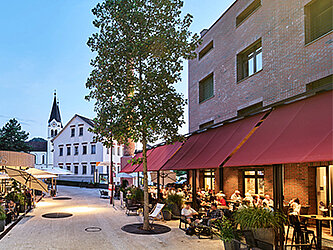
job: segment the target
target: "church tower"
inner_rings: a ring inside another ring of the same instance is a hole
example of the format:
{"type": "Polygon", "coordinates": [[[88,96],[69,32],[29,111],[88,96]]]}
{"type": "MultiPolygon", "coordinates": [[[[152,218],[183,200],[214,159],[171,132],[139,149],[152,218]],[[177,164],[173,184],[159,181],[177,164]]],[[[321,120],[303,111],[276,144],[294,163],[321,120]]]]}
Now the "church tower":
{"type": "Polygon", "coordinates": [[[47,167],[52,169],[53,165],[53,144],[51,141],[54,137],[58,135],[58,133],[62,130],[63,126],[61,120],[59,105],[59,103],[56,96],[56,90],[54,93],[54,98],[52,107],[49,120],[48,121],[48,134],[47,139],[48,143],[47,148],[47,167]]]}

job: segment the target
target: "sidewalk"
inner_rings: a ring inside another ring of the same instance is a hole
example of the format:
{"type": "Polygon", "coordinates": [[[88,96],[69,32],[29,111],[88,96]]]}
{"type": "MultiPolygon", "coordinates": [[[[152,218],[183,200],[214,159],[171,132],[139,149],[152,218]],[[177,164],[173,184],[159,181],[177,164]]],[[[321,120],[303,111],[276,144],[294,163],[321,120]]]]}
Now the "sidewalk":
{"type": "Polygon", "coordinates": [[[124,232],[120,229],[125,224],[141,222],[142,217],[136,216],[126,216],[124,210],[122,210],[117,201],[114,209],[110,204],[108,199],[99,199],[99,191],[95,189],[59,186],[59,190],[58,197],[62,196],[71,197],[71,200],[54,200],[50,197],[44,198],[38,203],[36,208],[32,211],[15,226],[0,242],[0,249],[75,249],[157,249],[186,249],[197,250],[223,249],[221,241],[217,239],[199,239],[195,236],[187,236],[182,230],[178,229],[178,221],[172,221],[162,224],[173,228],[169,233],[151,236],[135,235],[124,232]],[[42,218],[42,215],[50,212],[65,212],[74,214],[68,218],[50,219],[42,218]],[[101,232],[86,232],[85,229],[92,226],[101,228],[101,232]]]}

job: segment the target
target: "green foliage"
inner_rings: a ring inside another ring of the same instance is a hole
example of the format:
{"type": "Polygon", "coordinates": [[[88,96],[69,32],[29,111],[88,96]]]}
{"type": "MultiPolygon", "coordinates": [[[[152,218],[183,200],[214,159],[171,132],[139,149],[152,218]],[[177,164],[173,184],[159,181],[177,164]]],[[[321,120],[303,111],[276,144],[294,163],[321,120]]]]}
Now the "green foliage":
{"type": "Polygon", "coordinates": [[[144,228],[148,230],[148,184],[146,154],[146,144],[161,139],[170,142],[183,139],[178,133],[178,128],[184,124],[184,107],[186,103],[181,94],[177,93],[173,85],[181,80],[181,74],[184,59],[194,58],[194,51],[199,41],[198,35],[192,35],[189,28],[193,18],[190,14],[181,17],[182,0],[106,0],[96,5],[92,12],[96,18],[92,23],[100,31],[92,35],[86,43],[97,56],[91,61],[92,71],[86,83],[86,87],[91,90],[86,100],[95,100],[95,109],[97,116],[94,120],[95,126],[91,131],[96,134],[96,140],[102,141],[104,145],[110,147],[113,139],[121,143],[127,144],[129,140],[136,142],[141,141],[143,145],[143,156],[144,210],[144,228]]]}
{"type": "Polygon", "coordinates": [[[6,214],[5,210],[1,205],[0,208],[0,220],[5,220],[6,218],[6,214]]]}
{"type": "Polygon", "coordinates": [[[9,201],[11,200],[15,202],[15,203],[19,203],[20,205],[24,205],[25,203],[25,197],[23,193],[15,191],[13,191],[9,193],[5,196],[5,199],[9,201]]]}
{"type": "Polygon", "coordinates": [[[258,207],[252,207],[248,208],[244,208],[240,209],[236,212],[234,216],[235,220],[236,223],[240,225],[242,229],[248,229],[267,228],[271,228],[275,229],[282,228],[286,223],[286,217],[282,212],[278,211],[276,211],[272,212],[266,209],[258,207]]]}
{"type": "Polygon", "coordinates": [[[30,150],[30,146],[24,142],[28,139],[29,134],[21,129],[21,126],[18,121],[14,118],[15,119],[10,119],[0,130],[0,150],[14,151],[19,152],[27,152],[30,150]]]}
{"type": "Polygon", "coordinates": [[[217,228],[216,232],[214,229],[213,232],[221,239],[219,240],[229,242],[232,241],[233,239],[237,239],[238,237],[235,226],[231,220],[224,216],[220,219],[218,219],[213,222],[213,225],[216,230],[217,228]]]}
{"type": "Polygon", "coordinates": [[[183,200],[183,196],[176,194],[169,194],[166,200],[166,203],[169,204],[173,204],[177,205],[180,210],[182,206],[184,201],[183,200]]]}

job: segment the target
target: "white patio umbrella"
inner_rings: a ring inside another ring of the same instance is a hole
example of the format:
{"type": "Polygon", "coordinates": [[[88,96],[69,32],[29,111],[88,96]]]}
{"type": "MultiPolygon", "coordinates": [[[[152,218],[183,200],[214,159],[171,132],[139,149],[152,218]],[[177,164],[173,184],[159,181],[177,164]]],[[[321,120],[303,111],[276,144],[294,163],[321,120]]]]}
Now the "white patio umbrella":
{"type": "Polygon", "coordinates": [[[42,169],[45,171],[52,174],[59,175],[72,175],[74,174],[70,171],[65,169],[57,168],[59,167],[56,167],[52,168],[48,168],[42,169]]]}
{"type": "Polygon", "coordinates": [[[34,168],[30,168],[26,170],[27,172],[37,178],[42,179],[56,178],[57,176],[57,175],[50,173],[46,171],[34,168]]]}
{"type": "Polygon", "coordinates": [[[115,176],[117,177],[122,178],[135,178],[131,175],[126,173],[119,173],[115,176]]]}
{"type": "Polygon", "coordinates": [[[32,175],[27,172],[23,170],[3,166],[0,169],[7,173],[7,174],[9,177],[14,179],[25,186],[31,189],[39,190],[44,192],[48,192],[48,189],[46,184],[32,175]]]}

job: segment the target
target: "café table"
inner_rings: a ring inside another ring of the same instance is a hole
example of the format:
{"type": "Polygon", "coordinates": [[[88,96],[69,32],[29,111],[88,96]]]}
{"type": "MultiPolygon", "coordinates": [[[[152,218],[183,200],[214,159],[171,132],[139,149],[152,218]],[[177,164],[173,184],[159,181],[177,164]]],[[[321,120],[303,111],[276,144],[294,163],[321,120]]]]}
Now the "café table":
{"type": "Polygon", "coordinates": [[[310,219],[312,219],[316,221],[316,226],[317,244],[317,249],[322,249],[322,221],[333,221],[333,217],[325,217],[322,215],[299,215],[299,217],[310,219]]]}

